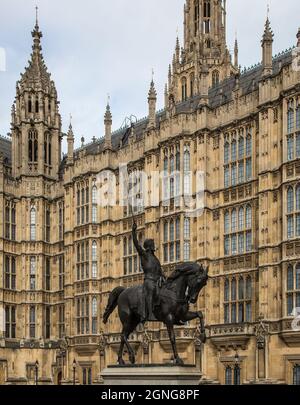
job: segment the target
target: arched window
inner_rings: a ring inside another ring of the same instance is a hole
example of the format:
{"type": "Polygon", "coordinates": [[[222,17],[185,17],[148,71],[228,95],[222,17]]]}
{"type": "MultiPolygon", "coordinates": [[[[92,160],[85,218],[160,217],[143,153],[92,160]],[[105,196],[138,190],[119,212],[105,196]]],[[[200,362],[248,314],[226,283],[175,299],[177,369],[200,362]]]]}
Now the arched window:
{"type": "Polygon", "coordinates": [[[199,30],[200,11],[200,7],[199,0],[195,0],[194,15],[194,30],[195,36],[196,36],[199,30]]]}
{"type": "Polygon", "coordinates": [[[30,260],[30,290],[35,290],[36,288],[36,259],[35,257],[31,257],[30,260]]]}
{"type": "Polygon", "coordinates": [[[190,238],[190,218],[185,218],[184,221],[184,239],[185,239],[189,240],[190,238]]]}
{"type": "Polygon", "coordinates": [[[231,301],[235,301],[237,296],[236,295],[236,283],[237,285],[236,280],[237,279],[233,278],[231,284],[231,301]]]}
{"type": "MultiPolygon", "coordinates": [[[[219,74],[217,71],[214,75],[213,73],[213,84],[212,82],[213,87],[219,83],[219,74]]],[[[212,47],[212,41],[209,39],[208,38],[205,42],[205,46],[208,50],[209,49],[212,47]]]]}
{"type": "Polygon", "coordinates": [[[251,229],[252,227],[252,208],[249,204],[246,208],[246,227],[247,229],[251,229]]]}
{"type": "Polygon", "coordinates": [[[226,211],[224,215],[224,233],[226,234],[230,233],[230,215],[228,211],[226,211]]]}
{"type": "Polygon", "coordinates": [[[290,102],[288,104],[287,122],[288,126],[288,133],[291,133],[294,129],[294,100],[290,100],[290,102]]]}
{"type": "Polygon", "coordinates": [[[244,149],[244,138],[242,137],[240,138],[239,139],[239,159],[243,159],[244,157],[245,150],[244,149]]]}
{"type": "Polygon", "coordinates": [[[211,7],[210,0],[205,0],[204,3],[203,17],[206,18],[210,18],[211,16],[211,7]]]}
{"type": "Polygon", "coordinates": [[[97,258],[97,245],[96,241],[93,241],[92,246],[92,278],[94,278],[94,279],[98,277],[98,273],[97,258]]]}
{"type": "Polygon", "coordinates": [[[97,304],[97,299],[95,296],[92,300],[92,334],[97,334],[97,315],[98,311],[97,304]]]}
{"type": "Polygon", "coordinates": [[[50,167],[52,164],[52,145],[51,136],[49,133],[48,140],[48,163],[50,167]]]}
{"type": "Polygon", "coordinates": [[[184,148],[184,172],[186,173],[190,171],[190,147],[186,145],[184,148]]]}
{"type": "Polygon", "coordinates": [[[32,207],[30,211],[30,239],[31,241],[35,241],[36,239],[36,211],[35,207],[32,207]]]}
{"type": "Polygon", "coordinates": [[[168,237],[168,223],[166,220],[164,223],[164,242],[167,243],[169,238],[168,237]]]}
{"type": "Polygon", "coordinates": [[[170,158],[170,173],[173,174],[175,170],[175,162],[174,155],[171,155],[170,158]]]}
{"type": "Polygon", "coordinates": [[[239,229],[240,231],[243,230],[245,226],[244,225],[244,209],[242,206],[239,210],[239,229]]]}
{"type": "Polygon", "coordinates": [[[182,92],[182,101],[186,101],[187,99],[187,81],[185,77],[182,80],[181,84],[182,92]]]}
{"type": "Polygon", "coordinates": [[[28,113],[32,113],[32,102],[31,95],[28,100],[28,113]]]}
{"type": "Polygon", "coordinates": [[[232,370],[230,366],[227,366],[225,372],[225,385],[232,385],[232,370]]]}
{"type": "Polygon", "coordinates": [[[296,190],[296,211],[300,211],[300,185],[297,185],[296,190]]]}
{"type": "Polygon", "coordinates": [[[239,280],[239,300],[244,300],[244,281],[243,277],[240,277],[239,280]]]}
{"type": "Polygon", "coordinates": [[[235,162],[237,159],[237,142],[235,140],[232,142],[231,153],[231,158],[232,162],[235,162]]]}
{"type": "Polygon", "coordinates": [[[169,157],[165,156],[164,161],[164,170],[167,174],[168,170],[168,158],[169,157]]]}
{"type": "Polygon", "coordinates": [[[38,160],[38,145],[37,132],[34,130],[30,130],[28,136],[28,159],[29,163],[36,163],[38,160]]]}
{"type": "Polygon", "coordinates": [[[224,285],[224,301],[227,302],[229,301],[229,281],[230,280],[226,279],[224,285]]]}
{"type": "MultiPolygon", "coordinates": [[[[219,83],[219,72],[217,71],[213,71],[212,76],[212,87],[214,87],[218,85],[219,83]]],[[[208,39],[206,42],[206,46],[207,48],[211,48],[211,41],[208,39]]]]}
{"type": "Polygon", "coordinates": [[[292,265],[289,265],[287,272],[287,291],[293,291],[294,289],[294,270],[292,265]]]}
{"type": "Polygon", "coordinates": [[[175,238],[175,233],[174,222],[172,219],[170,222],[170,241],[172,241],[173,242],[175,238]]]}
{"type": "Polygon", "coordinates": [[[190,79],[190,93],[191,99],[194,95],[194,83],[195,79],[194,74],[191,74],[190,79]]]}
{"type": "Polygon", "coordinates": [[[234,370],[234,385],[240,385],[240,367],[239,365],[235,365],[234,370]]]}
{"type": "Polygon", "coordinates": [[[251,300],[252,298],[252,281],[251,276],[248,276],[246,280],[246,298],[247,300],[251,300]]]}
{"type": "Polygon", "coordinates": [[[39,103],[38,99],[36,99],[35,104],[35,112],[38,113],[39,113],[39,103]]]}
{"type": "Polygon", "coordinates": [[[228,142],[226,142],[224,148],[224,162],[226,166],[229,162],[230,154],[230,146],[228,142]]]}
{"type": "Polygon", "coordinates": [[[237,213],[236,209],[234,209],[232,210],[231,225],[231,231],[234,232],[237,230],[237,213]]]}
{"type": "Polygon", "coordinates": [[[246,156],[249,157],[252,155],[252,138],[251,134],[248,134],[246,140],[246,156]]]}
{"type": "Polygon", "coordinates": [[[292,187],[289,187],[287,191],[287,212],[289,213],[293,213],[294,211],[294,191],[292,187]]]}
{"type": "Polygon", "coordinates": [[[97,222],[97,187],[94,185],[92,188],[92,222],[95,223],[97,222]]]}
{"type": "Polygon", "coordinates": [[[299,364],[295,364],[297,365],[294,365],[293,372],[293,385],[300,385],[300,366],[299,364]]]}
{"type": "MultiPolygon", "coordinates": [[[[295,283],[296,281],[296,290],[300,290],[300,264],[299,262],[296,266],[295,283]]],[[[298,297],[299,297],[300,294],[298,294],[298,297]]],[[[299,302],[300,298],[298,298],[298,299],[299,302]]],[[[298,304],[297,306],[299,306],[298,304]]]]}

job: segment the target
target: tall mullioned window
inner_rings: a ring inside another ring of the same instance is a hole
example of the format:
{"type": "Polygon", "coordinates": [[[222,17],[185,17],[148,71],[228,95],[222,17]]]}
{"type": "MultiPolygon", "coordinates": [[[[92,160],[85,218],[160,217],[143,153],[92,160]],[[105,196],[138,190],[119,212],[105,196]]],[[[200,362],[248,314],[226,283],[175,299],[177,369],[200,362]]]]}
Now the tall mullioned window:
{"type": "Polygon", "coordinates": [[[62,255],[60,256],[59,257],[59,290],[63,290],[64,288],[64,281],[65,277],[64,266],[64,256],[62,255]]]}
{"type": "Polygon", "coordinates": [[[30,130],[28,134],[28,159],[29,163],[37,163],[38,161],[38,134],[36,130],[30,130]]]}
{"type": "Polygon", "coordinates": [[[51,273],[50,262],[50,258],[46,258],[45,261],[45,289],[46,291],[50,291],[51,289],[51,273]]]}
{"type": "Polygon", "coordinates": [[[194,9],[194,31],[195,37],[198,34],[200,21],[200,7],[199,0],[195,0],[194,9]]]}
{"type": "Polygon", "coordinates": [[[4,258],[4,285],[6,289],[15,290],[16,288],[16,261],[15,257],[6,255],[4,258]]]}
{"type": "Polygon", "coordinates": [[[300,364],[295,364],[293,370],[293,385],[300,385],[300,364]]]}
{"type": "Polygon", "coordinates": [[[45,240],[46,242],[50,242],[51,223],[51,218],[50,209],[51,208],[47,207],[45,213],[45,240]]]}
{"type": "MultiPolygon", "coordinates": [[[[124,275],[127,275],[136,274],[142,271],[139,259],[138,254],[134,246],[132,237],[130,234],[129,236],[125,236],[123,239],[123,263],[124,275]]],[[[144,236],[142,232],[141,232],[139,233],[138,234],[138,240],[140,245],[142,245],[142,241],[144,240],[144,236]]]]}
{"type": "Polygon", "coordinates": [[[289,239],[300,236],[300,184],[294,186],[289,186],[287,189],[287,226],[287,236],[289,239]]]}
{"type": "Polygon", "coordinates": [[[164,230],[163,231],[164,236],[163,238],[164,242],[163,245],[164,259],[164,263],[170,263],[179,262],[181,259],[181,250],[180,217],[176,217],[174,220],[173,218],[164,221],[163,226],[164,230]]]}
{"type": "Polygon", "coordinates": [[[300,158],[300,99],[295,99],[293,98],[288,101],[287,120],[287,160],[290,161],[300,158]]]}
{"type": "Polygon", "coordinates": [[[92,278],[95,279],[98,277],[98,263],[97,265],[98,257],[98,250],[97,243],[98,242],[94,241],[92,243],[92,278]]]}
{"type": "Polygon", "coordinates": [[[182,193],[181,179],[181,175],[180,171],[181,167],[181,162],[180,145],[179,144],[172,146],[169,150],[167,149],[164,151],[163,168],[164,175],[163,180],[163,187],[162,191],[163,195],[163,201],[168,202],[172,199],[174,199],[175,205],[178,206],[180,202],[180,197],[182,193]]]}
{"type": "Polygon", "coordinates": [[[252,320],[252,302],[253,298],[252,283],[252,279],[250,275],[246,276],[238,276],[230,278],[226,278],[224,284],[224,324],[251,322],[252,320]]]}
{"type": "Polygon", "coordinates": [[[60,241],[63,240],[64,234],[64,208],[63,203],[59,203],[58,211],[59,221],[58,219],[59,227],[59,239],[60,241]]]}
{"type": "Polygon", "coordinates": [[[287,316],[292,316],[295,308],[296,308],[300,307],[300,263],[295,264],[297,265],[289,265],[287,269],[287,275],[286,279],[287,287],[286,286],[287,294],[286,298],[287,306],[287,316]]]}
{"type": "Polygon", "coordinates": [[[224,214],[224,252],[225,256],[241,254],[247,253],[253,250],[252,240],[253,242],[252,226],[253,218],[252,209],[251,205],[246,205],[230,210],[226,210],[224,214]]]}
{"type": "Polygon", "coordinates": [[[14,306],[5,306],[5,337],[8,339],[15,339],[16,337],[16,307],[14,306]]]}
{"type": "Polygon", "coordinates": [[[30,306],[29,313],[29,336],[31,339],[35,339],[36,337],[36,307],[34,306],[30,306]]]}
{"type": "Polygon", "coordinates": [[[95,297],[93,297],[92,302],[92,334],[97,334],[97,323],[98,307],[97,298],[95,297]]]}
{"type": "Polygon", "coordinates": [[[76,248],[77,252],[76,253],[76,259],[77,273],[77,281],[82,280],[88,279],[89,277],[89,262],[90,258],[89,249],[89,242],[87,241],[85,242],[78,242],[76,248]]]}
{"type": "Polygon", "coordinates": [[[63,338],[65,335],[65,307],[64,305],[60,305],[58,310],[59,316],[58,322],[59,338],[63,338]]]}
{"type": "Polygon", "coordinates": [[[240,379],[241,374],[241,370],[239,365],[228,365],[225,370],[225,385],[239,385],[241,384],[240,379]]]}
{"type": "Polygon", "coordinates": [[[82,297],[84,298],[79,298],[76,300],[77,312],[77,334],[82,335],[89,334],[90,330],[90,325],[89,321],[90,311],[89,304],[90,306],[90,301],[89,297],[82,297]]]}
{"type": "Polygon", "coordinates": [[[14,203],[10,201],[6,201],[5,208],[5,233],[4,231],[5,238],[14,241],[16,240],[16,210],[15,203],[14,203]]]}
{"type": "Polygon", "coordinates": [[[30,210],[30,239],[31,241],[35,241],[36,239],[36,209],[33,205],[30,210]]]}
{"type": "Polygon", "coordinates": [[[89,208],[90,194],[89,196],[90,190],[88,184],[78,184],[77,186],[76,199],[76,203],[77,207],[76,211],[77,215],[77,226],[87,224],[89,223],[89,208]]]}
{"type": "Polygon", "coordinates": [[[30,290],[36,290],[36,257],[30,257],[30,290]]]}
{"type": "Polygon", "coordinates": [[[224,145],[224,187],[226,188],[247,182],[252,179],[252,127],[247,127],[233,132],[231,141],[228,139],[229,135],[226,136],[227,139],[224,145]]]}
{"type": "Polygon", "coordinates": [[[92,221],[94,224],[97,223],[98,218],[97,211],[98,210],[97,203],[97,187],[94,185],[92,188],[92,221]]]}

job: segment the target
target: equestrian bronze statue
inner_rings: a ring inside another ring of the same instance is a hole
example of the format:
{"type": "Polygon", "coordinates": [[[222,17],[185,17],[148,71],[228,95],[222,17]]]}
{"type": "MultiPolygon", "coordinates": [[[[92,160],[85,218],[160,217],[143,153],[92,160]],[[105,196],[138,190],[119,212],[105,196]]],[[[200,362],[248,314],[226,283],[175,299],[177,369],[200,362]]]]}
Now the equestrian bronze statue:
{"type": "Polygon", "coordinates": [[[137,286],[129,288],[119,287],[115,288],[110,295],[106,309],[102,320],[106,324],[110,316],[118,305],[119,317],[123,326],[120,346],[118,354],[118,363],[124,366],[123,353],[124,346],[126,346],[129,354],[129,359],[132,364],[135,364],[135,354],[128,341],[130,334],[132,334],[138,325],[146,321],[154,321],[163,322],[167,328],[173,351],[175,364],[179,365],[183,365],[183,361],[178,355],[174,330],[174,325],[181,325],[184,323],[198,318],[200,321],[201,332],[200,339],[204,344],[206,341],[205,328],[203,315],[201,311],[195,312],[189,311],[189,306],[197,302],[200,291],[206,286],[208,279],[208,268],[204,269],[203,266],[196,263],[185,263],[178,266],[168,279],[164,278],[159,260],[155,257],[155,247],[153,239],[145,241],[143,249],[139,244],[136,235],[136,226],[134,223],[133,228],[134,243],[140,257],[142,268],[145,274],[145,282],[143,286],[137,286]]]}

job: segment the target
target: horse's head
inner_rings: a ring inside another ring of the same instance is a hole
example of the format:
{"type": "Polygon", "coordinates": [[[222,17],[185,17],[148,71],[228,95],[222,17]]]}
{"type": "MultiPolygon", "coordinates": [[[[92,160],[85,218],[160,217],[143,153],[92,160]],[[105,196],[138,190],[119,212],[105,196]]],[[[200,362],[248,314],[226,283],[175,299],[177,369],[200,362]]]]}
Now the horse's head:
{"type": "Polygon", "coordinates": [[[208,266],[205,270],[202,265],[197,265],[197,267],[191,273],[188,277],[188,286],[187,293],[188,301],[193,304],[195,304],[196,303],[200,292],[207,284],[208,278],[209,278],[208,274],[209,268],[208,266]]]}

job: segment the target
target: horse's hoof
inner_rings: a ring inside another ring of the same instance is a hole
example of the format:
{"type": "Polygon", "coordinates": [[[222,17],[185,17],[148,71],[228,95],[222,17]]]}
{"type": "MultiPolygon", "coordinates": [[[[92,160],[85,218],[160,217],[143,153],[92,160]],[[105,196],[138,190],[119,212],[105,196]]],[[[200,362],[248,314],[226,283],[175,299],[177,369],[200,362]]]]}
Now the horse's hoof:
{"type": "Polygon", "coordinates": [[[134,365],[135,363],[135,357],[133,356],[129,356],[130,363],[134,365]]]}
{"type": "Polygon", "coordinates": [[[200,334],[200,339],[203,344],[207,343],[206,342],[206,338],[207,340],[205,332],[200,334]]]}
{"type": "Polygon", "coordinates": [[[125,361],[122,359],[118,359],[118,363],[120,366],[124,366],[125,365],[125,361]]]}
{"type": "Polygon", "coordinates": [[[184,364],[184,363],[182,359],[178,357],[177,359],[176,357],[175,364],[179,366],[183,366],[184,364]]]}

